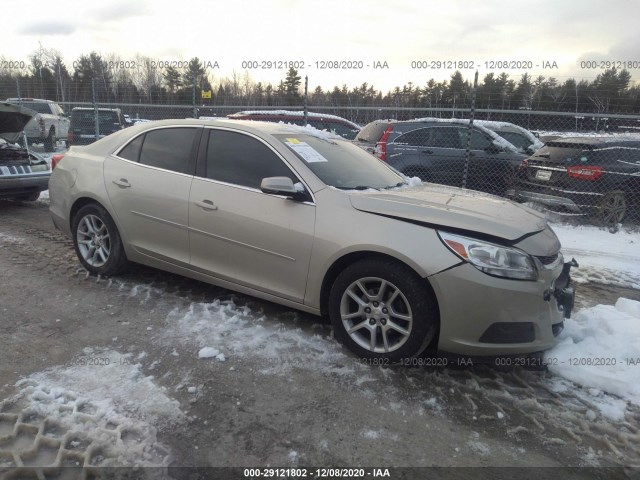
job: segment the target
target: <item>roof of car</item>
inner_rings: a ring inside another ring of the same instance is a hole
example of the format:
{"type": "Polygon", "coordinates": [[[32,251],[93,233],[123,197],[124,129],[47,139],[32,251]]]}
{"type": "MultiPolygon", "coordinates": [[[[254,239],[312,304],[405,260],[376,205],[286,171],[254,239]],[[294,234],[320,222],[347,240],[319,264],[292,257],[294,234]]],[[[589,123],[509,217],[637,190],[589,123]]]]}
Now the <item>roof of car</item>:
{"type": "Polygon", "coordinates": [[[6,102],[40,102],[55,103],[54,101],[50,100],[34,98],[14,97],[12,98],[8,98],[7,97],[6,102]]]}
{"type": "Polygon", "coordinates": [[[256,121],[249,122],[245,121],[220,118],[222,119],[173,119],[153,121],[140,123],[114,133],[98,142],[81,147],[87,149],[109,150],[110,147],[119,145],[138,134],[157,128],[176,126],[193,126],[197,127],[208,126],[226,127],[258,135],[262,134],[275,135],[307,135],[326,140],[335,141],[346,141],[343,137],[326,131],[319,130],[310,126],[301,126],[279,123],[256,121]]]}
{"type": "MultiPolygon", "coordinates": [[[[255,110],[253,111],[243,111],[228,115],[228,118],[237,118],[245,116],[259,116],[292,117],[300,118],[304,117],[304,111],[274,110],[255,110]]],[[[342,117],[334,115],[315,112],[307,112],[308,118],[325,119],[330,119],[344,122],[355,127],[360,128],[360,126],[342,117]]]]}
{"type": "MultiPolygon", "coordinates": [[[[74,107],[71,112],[76,111],[92,111],[96,110],[92,107],[74,107]]],[[[120,109],[118,108],[104,108],[103,107],[96,109],[99,111],[120,111],[120,109]]]]}

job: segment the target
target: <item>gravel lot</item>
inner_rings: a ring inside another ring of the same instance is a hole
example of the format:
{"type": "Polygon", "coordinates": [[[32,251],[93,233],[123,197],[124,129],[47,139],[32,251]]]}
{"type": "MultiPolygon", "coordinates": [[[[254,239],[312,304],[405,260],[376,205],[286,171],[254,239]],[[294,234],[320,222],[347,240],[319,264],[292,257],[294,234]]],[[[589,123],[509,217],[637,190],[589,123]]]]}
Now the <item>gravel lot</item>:
{"type": "MultiPolygon", "coordinates": [[[[0,477],[19,465],[150,466],[164,467],[189,466],[293,467],[498,466],[596,467],[640,465],[640,408],[629,403],[624,418],[613,420],[597,413],[597,395],[557,378],[543,369],[462,367],[450,359],[448,368],[366,366],[333,342],[330,326],[318,318],[177,276],[138,266],[124,276],[109,279],[89,277],[77,261],[70,241],[54,229],[44,200],[33,204],[0,202],[0,324],[4,330],[0,361],[0,477]],[[217,356],[198,358],[203,347],[209,347],[217,356]]],[[[579,286],[578,308],[615,301],[620,296],[640,301],[640,291],[589,283],[579,286]]],[[[571,470],[571,476],[604,476],[604,470],[571,470]]],[[[544,476],[567,478],[567,470],[551,469],[544,476]]],[[[496,475],[490,470],[474,472],[474,477],[496,475]]]]}

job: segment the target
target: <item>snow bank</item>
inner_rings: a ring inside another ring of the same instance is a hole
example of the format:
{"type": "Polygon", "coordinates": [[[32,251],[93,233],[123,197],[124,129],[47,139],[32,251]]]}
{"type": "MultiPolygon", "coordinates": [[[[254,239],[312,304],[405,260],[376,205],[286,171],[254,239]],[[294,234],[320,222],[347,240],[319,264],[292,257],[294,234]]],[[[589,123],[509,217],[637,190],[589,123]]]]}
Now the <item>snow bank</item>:
{"type": "MultiPolygon", "coordinates": [[[[640,405],[640,302],[623,298],[619,298],[615,305],[600,305],[577,312],[574,318],[565,321],[565,328],[560,337],[560,343],[545,355],[551,372],[587,388],[596,389],[596,395],[601,391],[618,396],[630,402],[640,405]]],[[[615,419],[621,417],[624,411],[624,402],[616,404],[609,401],[605,407],[600,408],[603,414],[615,419]]]]}
{"type": "Polygon", "coordinates": [[[140,364],[134,364],[130,354],[123,355],[115,351],[86,348],[83,356],[74,358],[68,365],[56,367],[32,375],[15,384],[20,390],[14,397],[0,402],[0,406],[6,417],[18,422],[26,422],[36,426],[41,425],[34,439],[34,448],[39,451],[35,460],[38,466],[57,465],[56,455],[47,456],[45,450],[66,448],[74,451],[72,459],[74,465],[119,466],[167,466],[171,459],[168,449],[157,441],[158,428],[172,426],[185,419],[177,401],[168,397],[164,388],[157,386],[151,377],[144,375],[140,364]],[[42,434],[47,436],[46,443],[42,444],[42,434]]]}
{"type": "Polygon", "coordinates": [[[561,242],[563,255],[567,260],[574,256],[581,268],[572,270],[572,276],[578,281],[597,281],[597,283],[605,283],[620,284],[621,277],[625,278],[624,286],[640,289],[640,233],[632,233],[620,231],[614,234],[594,226],[573,226],[562,224],[550,224],[561,242]],[[610,281],[606,280],[608,270],[618,273],[610,281]]]}

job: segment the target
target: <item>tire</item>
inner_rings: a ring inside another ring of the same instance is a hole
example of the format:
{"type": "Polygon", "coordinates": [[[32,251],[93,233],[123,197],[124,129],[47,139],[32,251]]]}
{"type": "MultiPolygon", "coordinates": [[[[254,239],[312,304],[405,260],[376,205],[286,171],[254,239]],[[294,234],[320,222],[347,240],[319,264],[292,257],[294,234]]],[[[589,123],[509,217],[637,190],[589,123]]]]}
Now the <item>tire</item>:
{"type": "Polygon", "coordinates": [[[40,196],[40,192],[39,191],[28,194],[26,194],[13,197],[10,199],[17,201],[22,201],[33,202],[37,200],[40,196]]]}
{"type": "Polygon", "coordinates": [[[47,137],[45,138],[44,143],[44,148],[46,152],[54,152],[56,147],[57,142],[55,132],[55,128],[53,127],[52,126],[47,137]]]}
{"type": "Polygon", "coordinates": [[[80,208],[73,219],[72,228],[73,241],[76,252],[81,263],[90,273],[97,275],[110,276],[119,274],[126,270],[128,263],[119,233],[113,220],[107,211],[101,205],[91,203],[80,208]]]}
{"type": "Polygon", "coordinates": [[[418,275],[406,266],[390,259],[363,259],[350,265],[338,275],[332,287],[329,298],[329,313],[336,339],[361,358],[376,359],[391,363],[418,356],[435,339],[438,329],[439,316],[435,298],[418,275]]]}
{"type": "Polygon", "coordinates": [[[612,191],[605,194],[599,203],[597,211],[593,216],[593,222],[597,225],[607,227],[615,227],[625,218],[627,211],[627,203],[624,191],[612,191]]]}

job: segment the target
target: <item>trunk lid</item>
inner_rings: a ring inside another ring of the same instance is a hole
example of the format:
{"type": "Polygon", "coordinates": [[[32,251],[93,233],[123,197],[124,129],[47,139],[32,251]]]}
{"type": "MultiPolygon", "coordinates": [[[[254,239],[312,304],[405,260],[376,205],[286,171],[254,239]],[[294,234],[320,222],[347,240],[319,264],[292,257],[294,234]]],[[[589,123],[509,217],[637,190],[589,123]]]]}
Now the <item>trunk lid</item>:
{"type": "Polygon", "coordinates": [[[0,103],[0,138],[1,138],[10,143],[15,143],[19,140],[26,125],[36,114],[36,112],[30,109],[21,106],[2,102],[4,103],[0,103]]]}

